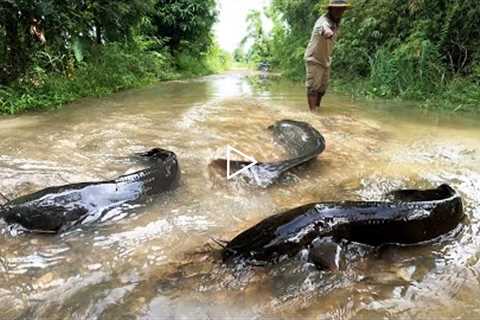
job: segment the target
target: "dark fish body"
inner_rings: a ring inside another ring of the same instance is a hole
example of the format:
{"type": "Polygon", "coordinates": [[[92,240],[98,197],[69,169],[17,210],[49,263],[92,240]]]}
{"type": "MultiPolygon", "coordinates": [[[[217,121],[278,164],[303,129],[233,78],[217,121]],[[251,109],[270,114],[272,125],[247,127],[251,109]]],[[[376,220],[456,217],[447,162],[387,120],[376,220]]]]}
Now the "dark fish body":
{"type": "MultiPolygon", "coordinates": [[[[265,187],[273,183],[286,172],[315,158],[325,150],[325,139],[318,131],[309,124],[305,122],[290,120],[282,120],[269,127],[272,132],[275,141],[279,144],[283,146],[289,155],[289,159],[273,162],[260,162],[246,170],[245,175],[247,176],[258,185],[265,187]]],[[[241,161],[230,161],[230,166],[232,171],[237,171],[249,165],[251,162],[241,161]]],[[[213,164],[226,170],[227,166],[227,160],[223,159],[213,160],[213,164]]]]}
{"type": "Polygon", "coordinates": [[[176,155],[172,152],[160,149],[154,149],[138,156],[147,162],[148,168],[131,174],[122,176],[110,181],[80,183],[47,188],[29,195],[23,196],[9,202],[0,208],[0,217],[4,219],[7,224],[17,224],[30,231],[55,233],[67,230],[76,225],[86,221],[96,221],[106,213],[123,205],[140,203],[150,196],[156,195],[166,191],[174,189],[179,178],[180,173],[176,155]]]}
{"type": "Polygon", "coordinates": [[[443,185],[436,189],[423,191],[411,190],[401,190],[392,193],[393,201],[377,202],[360,201],[354,202],[328,202],[311,204],[269,217],[236,237],[224,248],[223,255],[224,260],[235,258],[242,258],[259,261],[274,262],[283,255],[293,256],[301,250],[310,246],[315,239],[330,237],[339,240],[346,240],[374,246],[385,244],[411,245],[434,239],[451,231],[457,227],[464,217],[463,207],[461,197],[449,185],[443,185]]]}

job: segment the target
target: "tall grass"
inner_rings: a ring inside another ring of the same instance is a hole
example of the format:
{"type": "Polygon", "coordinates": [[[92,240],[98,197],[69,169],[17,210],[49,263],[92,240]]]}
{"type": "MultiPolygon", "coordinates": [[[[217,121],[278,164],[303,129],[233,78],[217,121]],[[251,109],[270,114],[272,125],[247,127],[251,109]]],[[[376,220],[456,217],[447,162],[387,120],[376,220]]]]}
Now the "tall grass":
{"type": "Polygon", "coordinates": [[[411,99],[420,99],[435,92],[444,85],[446,71],[438,61],[440,57],[437,47],[429,41],[421,38],[417,38],[407,42],[395,48],[392,48],[388,46],[380,48],[370,60],[369,88],[372,94],[383,97],[401,97],[411,99]]]}

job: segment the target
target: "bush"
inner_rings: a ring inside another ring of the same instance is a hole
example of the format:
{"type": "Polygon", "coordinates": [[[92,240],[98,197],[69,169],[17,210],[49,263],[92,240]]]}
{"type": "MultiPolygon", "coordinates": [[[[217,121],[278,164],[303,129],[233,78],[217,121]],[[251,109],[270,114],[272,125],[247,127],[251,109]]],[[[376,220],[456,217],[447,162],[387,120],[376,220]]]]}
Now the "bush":
{"type": "MultiPolygon", "coordinates": [[[[477,0],[467,0],[460,2],[441,0],[354,0],[353,9],[348,11],[342,23],[341,34],[336,46],[333,59],[333,77],[339,79],[336,83],[343,83],[342,87],[351,89],[358,93],[389,98],[398,97],[410,99],[424,100],[423,106],[454,110],[480,110],[478,100],[478,86],[480,81],[480,7],[477,0]],[[363,82],[354,86],[353,82],[363,82]]],[[[311,0],[273,0],[268,12],[273,21],[274,26],[270,40],[273,66],[289,78],[296,80],[303,80],[305,75],[303,55],[315,21],[322,12],[321,8],[328,0],[315,1],[311,0]]]]}
{"type": "Polygon", "coordinates": [[[217,18],[217,0],[118,0],[114,1],[96,0],[83,1],[69,0],[60,1],[44,0],[0,0],[0,51],[5,54],[0,54],[0,113],[12,113],[25,110],[44,108],[68,102],[82,96],[107,94],[121,89],[134,87],[156,80],[162,80],[180,76],[176,67],[180,66],[185,74],[195,75],[213,72],[224,67],[228,62],[228,57],[213,46],[212,28],[217,18]],[[190,56],[184,54],[175,58],[180,51],[189,52],[190,56]],[[197,60],[199,56],[203,57],[200,64],[197,60]]]}
{"type": "Polygon", "coordinates": [[[191,55],[191,53],[186,51],[180,52],[175,59],[177,68],[186,76],[197,76],[210,74],[220,72],[228,68],[232,61],[232,57],[228,53],[224,51],[215,43],[208,51],[200,57],[191,55]]]}
{"type": "Polygon", "coordinates": [[[158,41],[139,38],[134,42],[124,43],[112,43],[92,49],[83,62],[76,62],[73,57],[66,58],[62,57],[65,61],[62,65],[77,64],[76,68],[72,67],[72,72],[68,71],[68,67],[59,68],[56,72],[52,71],[48,72],[38,66],[34,68],[20,80],[8,87],[0,87],[0,113],[12,114],[29,110],[36,110],[57,107],[85,96],[104,96],[123,89],[138,87],[155,81],[209,74],[225,70],[230,63],[231,57],[217,46],[213,46],[200,60],[184,52],[173,58],[167,48],[160,45],[158,41]]]}
{"type": "Polygon", "coordinates": [[[81,97],[90,96],[100,96],[107,95],[122,89],[137,87],[154,81],[170,79],[178,76],[170,62],[171,58],[167,52],[156,52],[147,50],[137,43],[127,45],[116,43],[112,43],[98,48],[91,53],[89,60],[80,64],[73,75],[58,73],[47,73],[38,68],[16,83],[8,87],[2,87],[0,94],[0,113],[7,113],[11,114],[23,111],[57,107],[81,97]]]}
{"type": "Polygon", "coordinates": [[[478,85],[472,81],[461,77],[457,77],[452,79],[438,91],[423,102],[421,106],[428,109],[437,109],[455,112],[479,112],[480,108],[480,90],[478,90],[478,85]]]}
{"type": "Polygon", "coordinates": [[[428,40],[413,35],[409,40],[397,47],[392,48],[387,46],[378,50],[370,62],[370,69],[369,84],[371,88],[371,92],[378,96],[387,97],[393,97],[398,96],[413,99],[420,99],[426,94],[431,94],[442,87],[445,74],[445,69],[438,62],[440,55],[436,46],[428,40]]]}

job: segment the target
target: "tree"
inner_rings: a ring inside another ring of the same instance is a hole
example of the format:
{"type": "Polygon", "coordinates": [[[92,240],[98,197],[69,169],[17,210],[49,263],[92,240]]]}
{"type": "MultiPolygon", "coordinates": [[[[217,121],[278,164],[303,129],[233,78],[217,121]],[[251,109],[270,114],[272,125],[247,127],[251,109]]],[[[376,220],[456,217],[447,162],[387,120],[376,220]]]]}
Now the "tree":
{"type": "Polygon", "coordinates": [[[4,36],[2,49],[4,58],[0,61],[2,73],[0,76],[0,84],[5,83],[14,79],[25,70],[29,57],[28,53],[33,45],[33,39],[29,32],[30,27],[35,19],[40,19],[38,14],[35,9],[35,4],[28,1],[21,1],[0,0],[0,28],[4,36]]]}
{"type": "MultiPolygon", "coordinates": [[[[440,69],[445,68],[451,73],[472,74],[480,55],[480,7],[477,0],[467,0],[459,2],[446,0],[355,0],[353,9],[348,11],[342,25],[342,34],[335,49],[334,68],[345,74],[367,77],[371,74],[373,64],[380,53],[389,52],[395,55],[392,59],[400,59],[399,64],[406,63],[416,68],[433,67],[430,62],[435,62],[440,69]],[[424,63],[428,57],[429,63],[424,63]]],[[[297,78],[303,78],[303,54],[316,19],[322,12],[321,8],[329,1],[305,0],[273,0],[269,12],[274,24],[271,40],[273,62],[286,71],[287,75],[297,78]]]]}
{"type": "Polygon", "coordinates": [[[212,27],[217,18],[216,0],[158,0],[155,6],[154,14],[151,19],[151,23],[153,27],[153,35],[161,38],[165,38],[169,47],[173,52],[177,52],[187,48],[199,54],[207,51],[212,44],[212,27]]]}
{"type": "Polygon", "coordinates": [[[240,47],[235,49],[233,55],[234,61],[239,62],[245,62],[245,55],[243,46],[240,47]]]}
{"type": "Polygon", "coordinates": [[[248,13],[246,20],[247,24],[247,35],[242,39],[241,43],[241,47],[243,47],[250,41],[252,43],[247,53],[246,57],[249,62],[259,63],[260,62],[266,62],[270,61],[271,55],[270,40],[266,32],[264,31],[262,19],[262,12],[255,10],[253,10],[248,13]]]}
{"type": "Polygon", "coordinates": [[[0,84],[6,84],[20,78],[35,64],[48,72],[58,72],[71,67],[73,61],[82,62],[89,52],[102,45],[114,42],[133,43],[135,37],[153,37],[167,42],[158,41],[161,46],[168,46],[172,53],[186,49],[193,55],[205,54],[213,44],[211,30],[217,16],[216,0],[60,0],[0,0],[0,80],[0,84]]]}

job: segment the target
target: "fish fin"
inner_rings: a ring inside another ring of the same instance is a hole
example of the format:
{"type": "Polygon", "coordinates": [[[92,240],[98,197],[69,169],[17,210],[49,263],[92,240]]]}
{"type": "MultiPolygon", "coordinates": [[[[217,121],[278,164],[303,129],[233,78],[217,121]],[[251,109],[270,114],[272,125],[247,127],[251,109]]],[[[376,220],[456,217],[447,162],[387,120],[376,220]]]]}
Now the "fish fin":
{"type": "Polygon", "coordinates": [[[263,261],[254,260],[250,260],[246,262],[248,263],[248,265],[255,267],[264,267],[268,265],[270,263],[263,261]]]}
{"type": "Polygon", "coordinates": [[[61,234],[68,231],[72,230],[75,227],[80,225],[84,223],[84,221],[92,214],[85,213],[79,218],[73,221],[70,221],[62,225],[56,233],[61,234]]]}
{"type": "Polygon", "coordinates": [[[223,249],[227,249],[226,248],[228,244],[228,242],[224,240],[217,239],[210,237],[211,242],[212,241],[223,249]]]}
{"type": "Polygon", "coordinates": [[[0,192],[0,197],[4,199],[5,201],[6,199],[6,203],[10,202],[12,200],[10,199],[4,195],[4,194],[0,192]]]}

